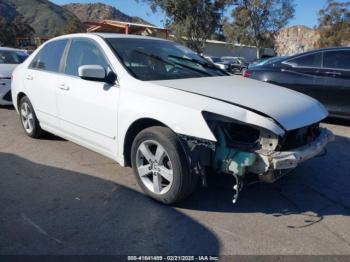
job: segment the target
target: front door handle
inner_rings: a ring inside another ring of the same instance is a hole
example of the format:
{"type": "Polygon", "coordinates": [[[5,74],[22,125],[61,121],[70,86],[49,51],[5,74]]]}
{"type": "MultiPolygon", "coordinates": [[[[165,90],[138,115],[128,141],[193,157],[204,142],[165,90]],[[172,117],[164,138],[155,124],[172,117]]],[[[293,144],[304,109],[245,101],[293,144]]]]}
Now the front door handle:
{"type": "Polygon", "coordinates": [[[59,88],[62,90],[67,91],[71,88],[65,84],[61,84],[60,86],[59,84],[59,88]]]}
{"type": "Polygon", "coordinates": [[[27,75],[26,78],[28,80],[33,80],[34,79],[32,75],[27,75]]]}

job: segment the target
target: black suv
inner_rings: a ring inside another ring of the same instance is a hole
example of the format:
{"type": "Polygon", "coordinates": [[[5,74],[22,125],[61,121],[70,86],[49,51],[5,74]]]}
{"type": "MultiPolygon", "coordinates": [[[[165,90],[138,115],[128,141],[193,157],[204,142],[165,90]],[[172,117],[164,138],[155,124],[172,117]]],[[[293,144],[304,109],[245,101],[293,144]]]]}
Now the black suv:
{"type": "Polygon", "coordinates": [[[308,52],[289,57],[278,62],[266,65],[255,67],[244,72],[244,76],[286,87],[306,94],[317,99],[325,105],[329,111],[332,117],[350,119],[350,48],[344,47],[322,49],[308,52]]]}

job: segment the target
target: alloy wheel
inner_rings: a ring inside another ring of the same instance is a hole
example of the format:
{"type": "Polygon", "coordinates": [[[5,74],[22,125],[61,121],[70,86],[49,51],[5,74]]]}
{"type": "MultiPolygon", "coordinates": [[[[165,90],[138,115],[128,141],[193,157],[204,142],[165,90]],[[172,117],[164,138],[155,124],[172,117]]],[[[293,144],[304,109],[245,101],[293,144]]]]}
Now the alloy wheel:
{"type": "Polygon", "coordinates": [[[137,170],[139,175],[142,182],[149,190],[155,194],[164,194],[168,192],[172,185],[173,181],[173,171],[171,161],[168,154],[162,145],[155,141],[151,140],[148,140],[141,143],[138,148],[136,156],[137,158],[137,170]]]}
{"type": "Polygon", "coordinates": [[[27,102],[23,102],[21,106],[21,118],[23,126],[25,130],[28,134],[32,133],[34,129],[34,118],[33,113],[28,103],[27,102]]]}

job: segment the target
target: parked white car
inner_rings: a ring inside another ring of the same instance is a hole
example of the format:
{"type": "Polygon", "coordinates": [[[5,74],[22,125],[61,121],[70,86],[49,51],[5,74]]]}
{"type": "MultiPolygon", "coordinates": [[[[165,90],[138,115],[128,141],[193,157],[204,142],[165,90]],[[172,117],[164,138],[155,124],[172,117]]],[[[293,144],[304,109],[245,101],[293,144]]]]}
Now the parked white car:
{"type": "Polygon", "coordinates": [[[28,56],[25,51],[17,49],[4,47],[0,47],[0,105],[12,105],[11,88],[11,76],[13,71],[16,66],[24,61],[28,56]]]}
{"type": "Polygon", "coordinates": [[[111,34],[77,34],[58,37],[47,42],[13,72],[12,93],[15,107],[19,113],[26,135],[35,138],[41,137],[44,130],[65,138],[111,158],[123,166],[132,166],[138,182],[144,191],[151,197],[168,204],[182,200],[193,191],[199,179],[205,184],[207,169],[233,175],[237,182],[235,201],[245,177],[255,177],[263,181],[272,182],[304,161],[319,154],[332,137],[331,132],[319,127],[319,122],[327,116],[327,111],[319,102],[305,95],[269,84],[236,76],[230,76],[187,48],[173,42],[156,38],[111,34]]]}

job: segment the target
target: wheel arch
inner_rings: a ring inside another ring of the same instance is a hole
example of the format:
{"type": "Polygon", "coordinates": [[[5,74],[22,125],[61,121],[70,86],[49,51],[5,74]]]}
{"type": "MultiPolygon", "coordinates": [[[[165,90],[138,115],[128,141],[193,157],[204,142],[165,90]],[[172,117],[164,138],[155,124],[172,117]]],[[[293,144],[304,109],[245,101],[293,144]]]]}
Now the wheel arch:
{"type": "Polygon", "coordinates": [[[28,96],[23,92],[22,91],[17,94],[17,98],[15,99],[17,99],[16,104],[18,111],[19,109],[19,104],[22,98],[26,96],[28,96]]]}
{"type": "Polygon", "coordinates": [[[123,149],[124,161],[124,165],[127,166],[131,166],[131,150],[132,144],[136,136],[143,130],[150,127],[157,126],[161,126],[166,127],[170,129],[168,126],[161,122],[155,119],[151,118],[142,118],[133,122],[129,127],[125,135],[123,149]]]}

